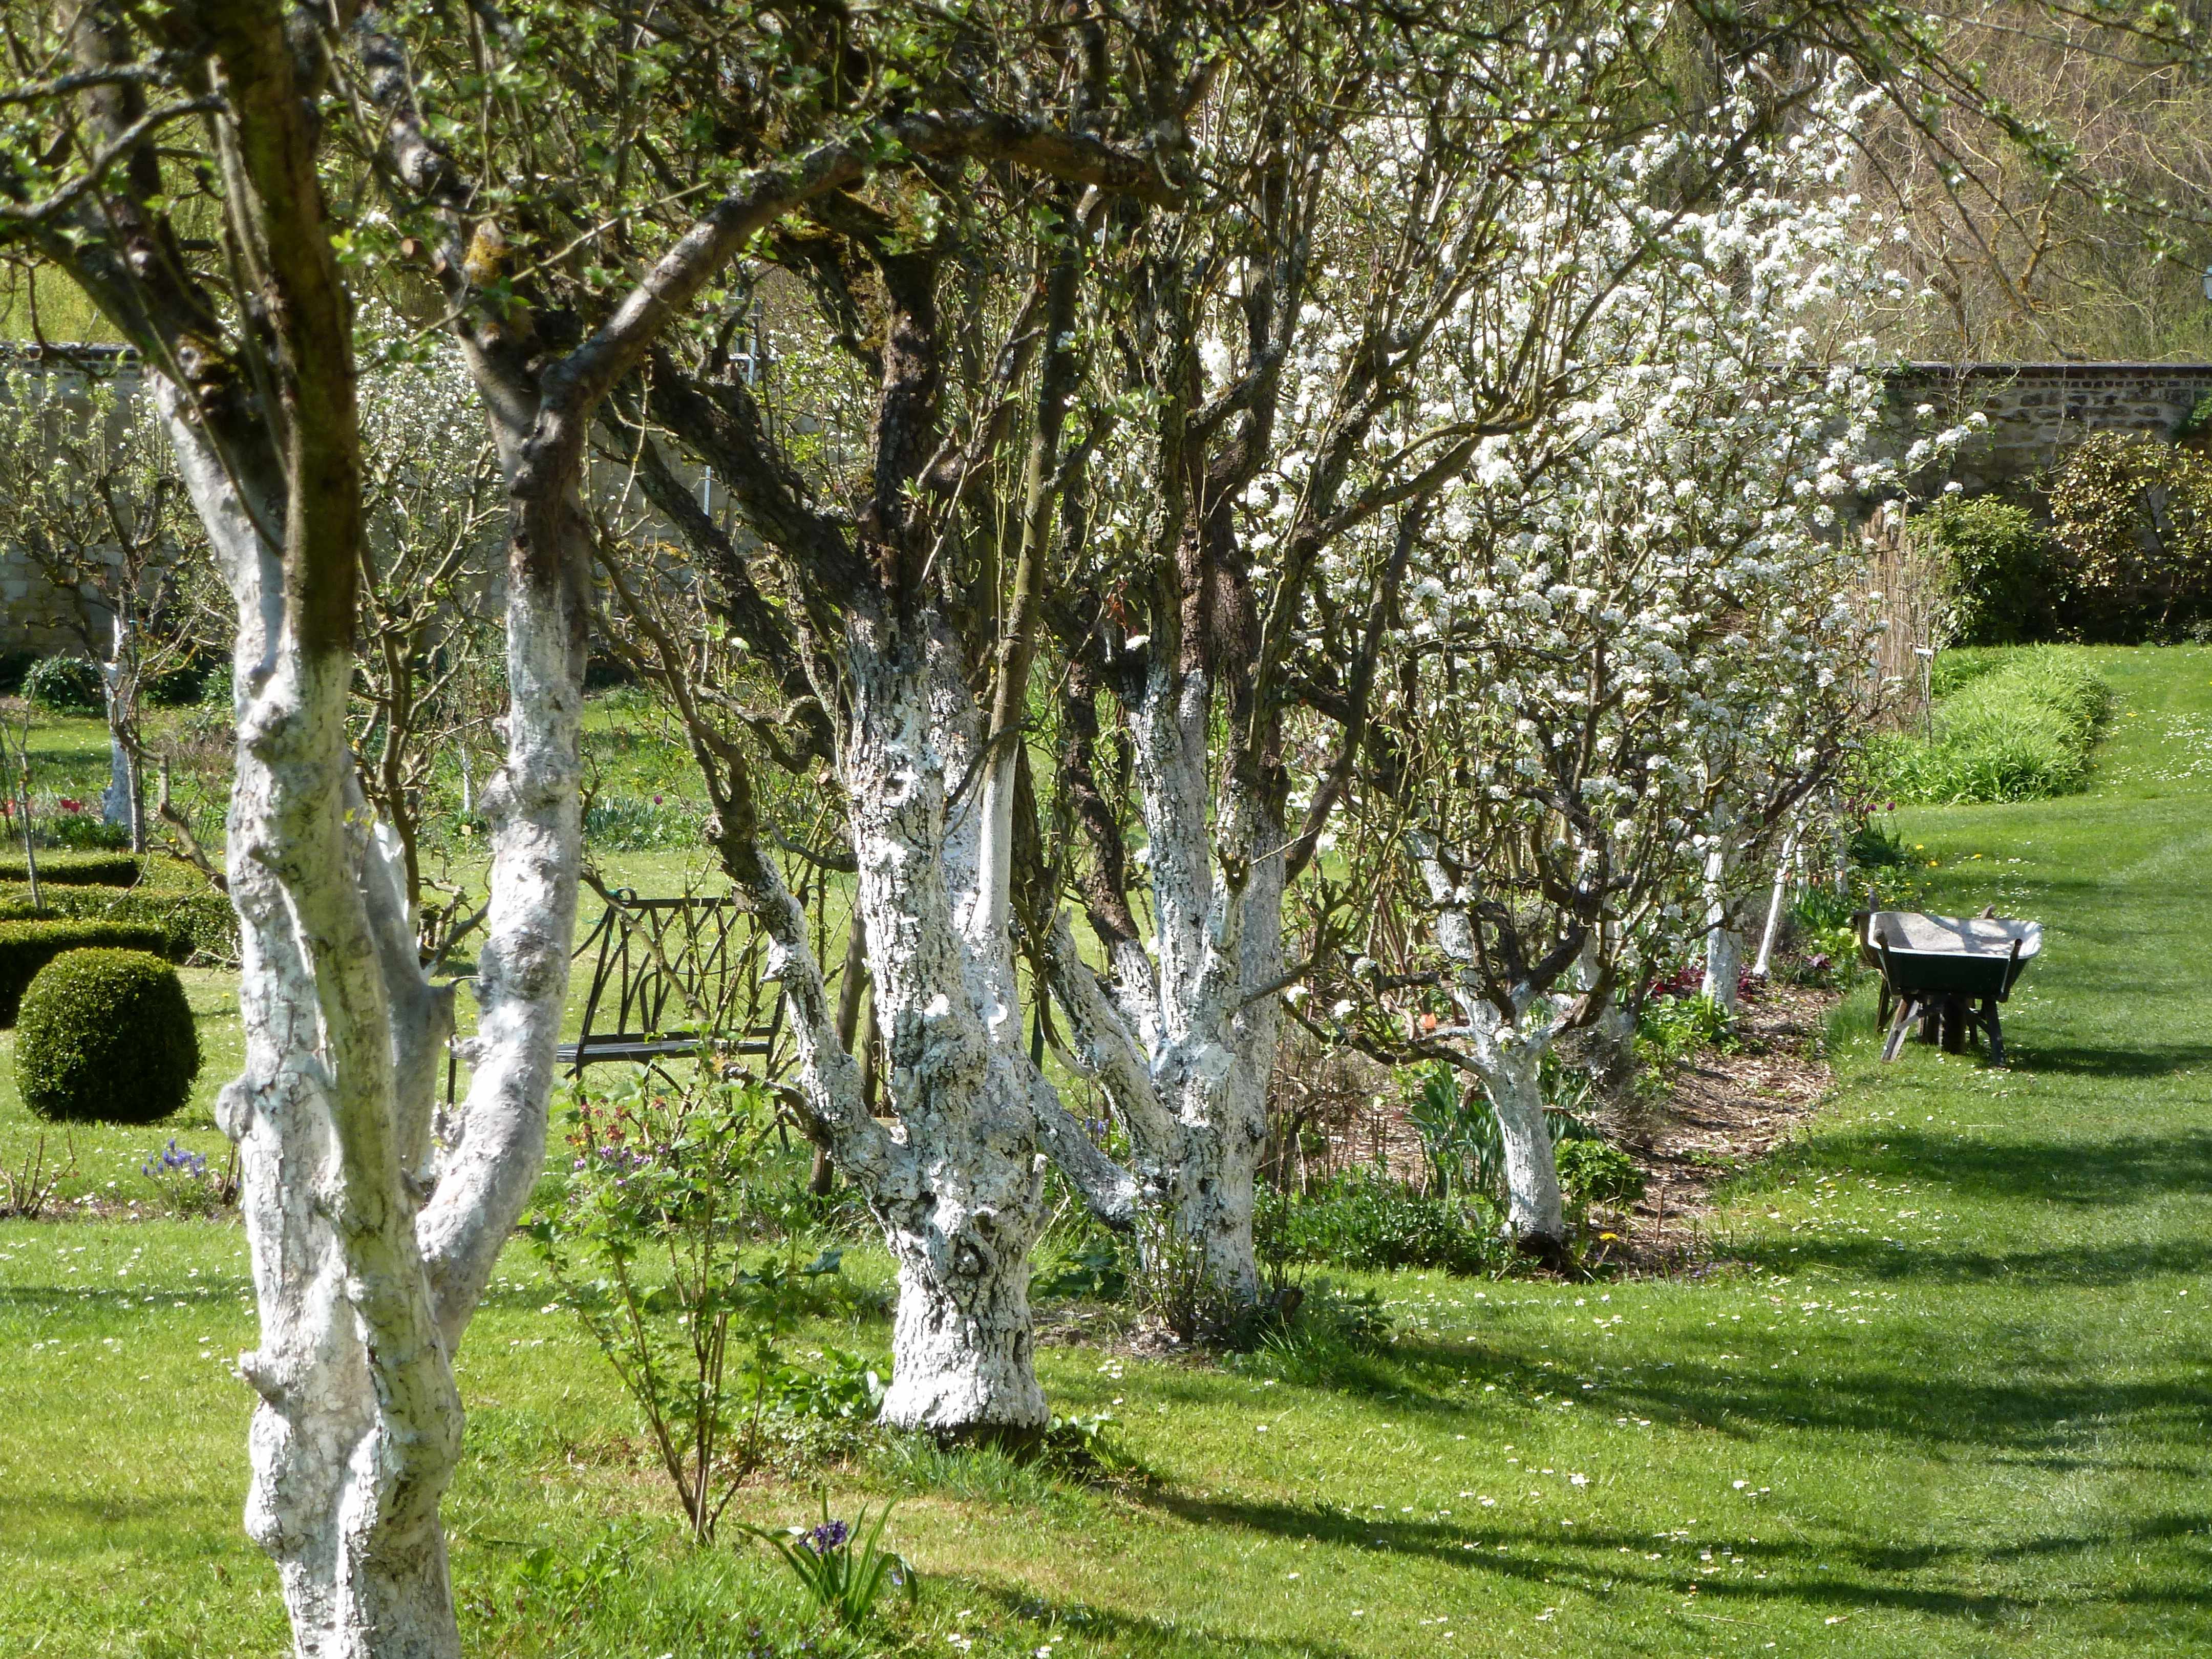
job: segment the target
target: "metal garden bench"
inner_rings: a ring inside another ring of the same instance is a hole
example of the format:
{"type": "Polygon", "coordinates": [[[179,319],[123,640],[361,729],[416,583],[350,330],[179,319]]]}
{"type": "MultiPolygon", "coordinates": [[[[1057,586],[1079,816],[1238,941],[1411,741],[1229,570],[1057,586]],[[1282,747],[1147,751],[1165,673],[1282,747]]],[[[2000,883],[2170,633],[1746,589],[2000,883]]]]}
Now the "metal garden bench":
{"type": "Polygon", "coordinates": [[[747,961],[757,941],[733,900],[726,898],[641,898],[628,890],[614,890],[602,915],[576,950],[576,957],[592,956],[592,971],[578,1039],[556,1049],[557,1059],[576,1076],[592,1063],[649,1063],[698,1053],[708,1033],[726,1028],[733,1014],[745,1018],[748,1029],[716,1042],[722,1053],[768,1056],[781,1033],[782,996],[774,997],[765,1027],[753,1028],[757,1009],[735,1007],[748,989],[747,961]]]}
{"type": "MultiPolygon", "coordinates": [[[[592,958],[592,972],[578,1038],[558,1046],[556,1059],[574,1078],[593,1064],[623,1062],[653,1066],[665,1059],[694,1055],[708,1044],[724,1055],[771,1056],[783,1032],[783,1000],[779,987],[763,1012],[753,957],[762,941],[731,898],[641,898],[629,890],[601,890],[608,901],[604,912],[572,954],[592,958]]],[[[448,1058],[447,1100],[458,1096],[458,1056],[448,1058]]]]}

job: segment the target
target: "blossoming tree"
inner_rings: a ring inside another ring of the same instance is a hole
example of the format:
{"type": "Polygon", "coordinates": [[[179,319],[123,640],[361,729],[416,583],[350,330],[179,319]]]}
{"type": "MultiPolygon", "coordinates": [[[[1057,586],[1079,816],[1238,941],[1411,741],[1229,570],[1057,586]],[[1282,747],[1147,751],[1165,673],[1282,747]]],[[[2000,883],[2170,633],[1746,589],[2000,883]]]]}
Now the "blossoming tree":
{"type": "MultiPolygon", "coordinates": [[[[458,1455],[462,1418],[451,1359],[539,1170],[573,929],[580,848],[577,743],[591,587],[591,534],[582,506],[586,439],[602,403],[758,233],[897,155],[1024,155],[1075,184],[1156,178],[1153,167],[1037,117],[981,107],[952,81],[923,108],[879,82],[825,108],[811,88],[838,85],[854,37],[778,39],[790,99],[718,129],[687,121],[682,87],[661,77],[660,136],[691,149],[704,189],[641,182],[613,260],[560,264],[559,181],[537,200],[468,184],[456,145],[495,162],[518,129],[445,118],[437,30],[412,41],[388,31],[421,20],[294,14],[272,0],[195,0],[157,16],[100,4],[23,18],[0,179],[0,234],[69,273],[140,356],[179,472],[235,604],[236,754],[226,860],[241,928],[246,1072],[222,1092],[217,1119],[240,1146],[261,1333],[240,1368],[258,1394],[247,1528],[277,1564],[298,1652],[319,1656],[452,1655],[459,1650],[438,1504],[458,1455]],[[489,417],[507,486],[505,764],[483,793],[492,866],[467,1100],[443,1123],[432,1110],[453,994],[424,976],[398,849],[367,809],[346,741],[365,537],[363,429],[354,339],[356,288],[372,273],[428,266],[489,417]],[[553,238],[520,272],[509,252],[553,238]],[[198,191],[186,234],[179,179],[198,191]],[[532,283],[550,264],[574,283],[532,283]]],[[[501,18],[469,44],[513,63],[504,96],[552,64],[541,94],[576,94],[594,69],[625,72],[662,46],[599,30],[537,40],[501,18]]],[[[967,27],[886,30],[906,64],[972,44],[967,27]]]]}
{"type": "Polygon", "coordinates": [[[1662,214],[1639,189],[1698,141],[1668,137],[1622,152],[1624,189],[1593,239],[1652,248],[1604,301],[1575,363],[1583,393],[1522,435],[1490,444],[1462,484],[1443,493],[1419,538],[1408,618],[1355,785],[1350,862],[1377,875],[1328,927],[1348,941],[1311,981],[1326,1019],[1376,1054],[1444,1060],[1478,1079],[1495,1111],[1505,1152],[1510,1231],[1530,1249],[1553,1252],[1565,1243],[1565,1219],[1540,1082],[1540,1060],[1557,1036],[1602,1012],[1631,953],[1646,961],[1700,931],[1686,900],[1712,823],[1774,816],[1820,777],[1838,696],[1864,648],[1837,509],[1884,476],[1869,445],[1881,391],[1864,325],[1901,291],[1880,259],[1879,227],[1832,184],[1849,154],[1854,111],[1831,85],[1808,131],[1753,146],[1741,174],[1695,211],[1662,214]],[[1770,781],[1747,789],[1744,769],[1756,761],[1770,781]]]}

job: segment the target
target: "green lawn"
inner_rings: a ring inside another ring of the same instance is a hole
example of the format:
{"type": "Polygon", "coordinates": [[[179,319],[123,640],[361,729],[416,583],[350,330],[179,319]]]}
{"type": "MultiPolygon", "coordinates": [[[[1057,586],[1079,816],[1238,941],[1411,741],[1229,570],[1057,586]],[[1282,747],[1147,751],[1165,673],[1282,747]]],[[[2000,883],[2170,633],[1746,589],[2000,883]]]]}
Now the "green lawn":
{"type": "MultiPolygon", "coordinates": [[[[1794,1147],[1730,1190],[1710,1270],[1687,1281],[1575,1285],[1377,1279],[1399,1326],[1395,1345],[1318,1376],[1293,1352],[1206,1367],[1051,1347],[1041,1364],[1061,1412],[1111,1412],[1151,1481],[1109,1491],[969,1458],[878,1457],[842,1480],[832,1501],[903,1492],[892,1534],[926,1573],[921,1607],[874,1649],[936,1655],[1531,1656],[2134,1656],[2212,1652],[2212,962],[2195,946],[2212,925],[2212,650],[2097,651],[2119,696],[2092,792],[2056,804],[1914,811],[1904,825],[1937,903],[1965,911],[1992,900],[2046,922],[2045,955],[2007,1012],[2013,1071],[1912,1046],[1896,1066],[1877,1066],[1864,987],[1838,1016],[1838,1093],[1794,1147]]],[[[0,1224],[0,1652],[50,1655],[276,1654],[283,1641],[270,1571],[239,1534],[247,1396],[222,1362],[250,1339],[240,1236],[221,1224],[0,1224]]],[[[609,1376],[518,1249],[463,1354],[470,1453],[446,1509],[473,1652],[521,1655],[684,1656],[848,1650],[812,1629],[757,1549],[682,1547],[609,1376]]],[[[750,1519],[788,1522],[812,1506],[807,1491],[768,1486],[740,1500],[750,1519]]],[[[873,1323],[813,1336],[882,1352],[888,1334],[873,1323]]]]}

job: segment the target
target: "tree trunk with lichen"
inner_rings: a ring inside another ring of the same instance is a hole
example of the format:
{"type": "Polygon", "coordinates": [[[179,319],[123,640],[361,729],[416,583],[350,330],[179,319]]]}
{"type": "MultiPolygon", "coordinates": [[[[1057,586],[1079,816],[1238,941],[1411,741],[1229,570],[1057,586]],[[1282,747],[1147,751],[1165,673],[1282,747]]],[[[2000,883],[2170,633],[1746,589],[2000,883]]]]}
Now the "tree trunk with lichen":
{"type": "Polygon", "coordinates": [[[242,1209],[260,1314],[259,1340],[239,1366],[257,1393],[246,1525],[277,1566],[297,1653],[307,1659],[443,1659],[459,1651],[438,1506],[459,1451],[463,1418],[450,1360],[540,1164],[580,861],[575,733],[581,701],[581,609],[572,581],[510,581],[510,757],[487,807],[493,823],[493,912],[477,989],[483,1009],[469,1099],[437,1136],[432,1119],[452,1018],[451,993],[423,977],[396,846],[365,809],[345,736],[350,652],[307,629],[285,596],[285,550],[265,540],[260,526],[287,524],[295,504],[271,481],[254,500],[173,386],[155,375],[153,390],[238,611],[234,677],[238,743],[228,835],[228,890],[240,919],[245,1071],[219,1097],[217,1121],[240,1148],[242,1209]]]}

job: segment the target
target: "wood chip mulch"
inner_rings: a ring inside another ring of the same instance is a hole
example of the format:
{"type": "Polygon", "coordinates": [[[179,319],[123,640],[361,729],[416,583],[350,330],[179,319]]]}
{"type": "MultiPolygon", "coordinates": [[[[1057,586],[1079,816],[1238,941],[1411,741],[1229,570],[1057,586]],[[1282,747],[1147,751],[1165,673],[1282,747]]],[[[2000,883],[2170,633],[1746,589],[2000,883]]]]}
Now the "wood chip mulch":
{"type": "Polygon", "coordinates": [[[1605,1115],[1607,1133],[1628,1149],[1647,1175],[1647,1194],[1628,1214],[1604,1229],[1623,1233],[1618,1240],[1601,1241],[1607,1260],[1634,1274],[1667,1275],[1686,1272],[1710,1255],[1706,1228],[1716,1186],[1760,1160],[1791,1137],[1824,1099],[1832,1078],[1824,1055],[1824,1026],[1839,994],[1827,989],[1771,984],[1742,1005],[1735,1052],[1705,1051],[1676,1073],[1666,1097],[1609,1108],[1605,1115]]]}

